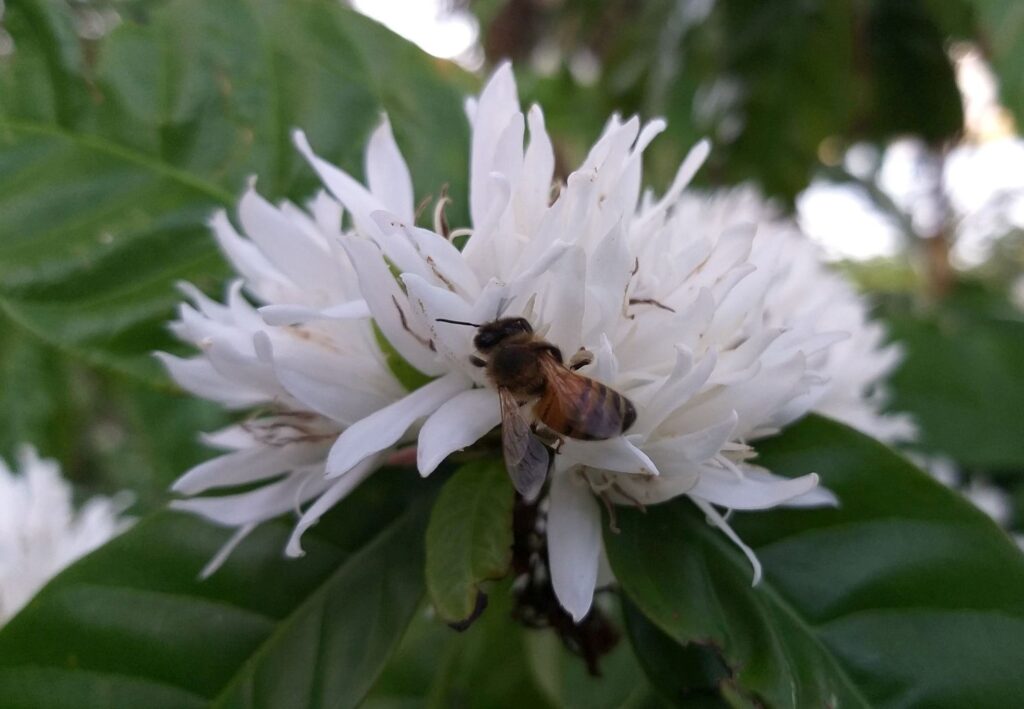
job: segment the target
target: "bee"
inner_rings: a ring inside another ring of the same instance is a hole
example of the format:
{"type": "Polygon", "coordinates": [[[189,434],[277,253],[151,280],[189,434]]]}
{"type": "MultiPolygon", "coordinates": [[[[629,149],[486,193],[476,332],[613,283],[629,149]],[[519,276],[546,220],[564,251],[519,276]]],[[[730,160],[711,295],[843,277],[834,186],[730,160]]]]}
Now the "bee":
{"type": "Polygon", "coordinates": [[[566,364],[558,347],[536,335],[530,323],[523,317],[508,317],[481,324],[443,319],[437,321],[479,328],[472,343],[480,356],[472,355],[469,362],[485,370],[488,378],[498,391],[501,410],[503,455],[514,487],[527,500],[534,499],[543,485],[552,461],[551,450],[540,438],[521,411],[523,404],[534,399],[533,414],[556,438],[556,453],[563,437],[591,441],[608,439],[623,434],[636,420],[636,409],[628,399],[613,389],[574,371],[590,362],[592,357],[583,349],[566,364]]]}

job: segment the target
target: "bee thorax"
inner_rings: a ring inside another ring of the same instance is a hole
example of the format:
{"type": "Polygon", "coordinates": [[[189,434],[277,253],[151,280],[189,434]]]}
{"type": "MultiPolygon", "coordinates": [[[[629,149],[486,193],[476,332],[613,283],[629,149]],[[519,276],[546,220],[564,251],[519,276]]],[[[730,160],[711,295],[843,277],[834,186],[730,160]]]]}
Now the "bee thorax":
{"type": "Polygon", "coordinates": [[[546,380],[535,349],[528,344],[521,345],[508,345],[498,348],[492,355],[488,362],[487,373],[496,386],[508,389],[517,396],[532,397],[543,395],[546,387],[546,380]]]}

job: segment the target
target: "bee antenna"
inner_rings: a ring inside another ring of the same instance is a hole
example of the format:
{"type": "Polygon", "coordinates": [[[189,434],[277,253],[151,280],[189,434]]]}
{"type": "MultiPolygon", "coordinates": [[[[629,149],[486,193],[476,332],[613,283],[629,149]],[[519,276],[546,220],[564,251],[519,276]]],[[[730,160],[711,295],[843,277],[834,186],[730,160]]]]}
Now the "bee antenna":
{"type": "Polygon", "coordinates": [[[460,321],[442,318],[436,318],[435,321],[453,324],[470,326],[473,327],[478,328],[481,326],[478,324],[464,321],[460,321]]]}

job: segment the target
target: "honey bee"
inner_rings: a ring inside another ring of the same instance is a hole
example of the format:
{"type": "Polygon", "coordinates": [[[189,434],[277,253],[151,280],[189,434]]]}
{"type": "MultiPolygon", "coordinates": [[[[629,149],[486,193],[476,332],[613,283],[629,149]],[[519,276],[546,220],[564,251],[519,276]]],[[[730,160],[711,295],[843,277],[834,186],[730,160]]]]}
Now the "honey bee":
{"type": "Polygon", "coordinates": [[[479,355],[469,357],[472,364],[485,369],[488,378],[498,391],[501,409],[503,451],[507,469],[516,490],[527,500],[534,499],[543,485],[552,461],[551,450],[540,438],[521,411],[521,406],[534,399],[533,414],[556,438],[556,452],[562,436],[589,441],[609,439],[622,434],[635,422],[637,410],[628,399],[614,390],[574,371],[592,361],[589,354],[583,349],[566,364],[558,347],[536,335],[530,323],[523,317],[508,317],[481,324],[443,319],[437,321],[478,327],[473,343],[479,355]]]}

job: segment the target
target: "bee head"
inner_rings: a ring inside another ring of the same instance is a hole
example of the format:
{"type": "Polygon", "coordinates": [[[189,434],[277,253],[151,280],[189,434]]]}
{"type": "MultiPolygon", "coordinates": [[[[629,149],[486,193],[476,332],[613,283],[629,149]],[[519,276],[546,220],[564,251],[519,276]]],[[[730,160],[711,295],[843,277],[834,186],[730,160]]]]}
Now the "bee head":
{"type": "Polygon", "coordinates": [[[519,317],[511,317],[496,320],[480,326],[474,340],[474,345],[479,352],[486,354],[493,350],[497,345],[511,337],[524,334],[533,334],[533,328],[525,318],[519,317]]]}

